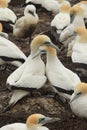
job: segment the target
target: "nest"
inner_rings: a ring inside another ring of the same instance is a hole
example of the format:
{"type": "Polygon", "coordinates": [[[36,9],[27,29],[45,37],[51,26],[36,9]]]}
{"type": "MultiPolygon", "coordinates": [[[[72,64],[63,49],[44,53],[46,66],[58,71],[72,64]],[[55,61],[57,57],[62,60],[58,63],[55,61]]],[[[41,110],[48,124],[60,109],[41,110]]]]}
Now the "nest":
{"type": "Polygon", "coordinates": [[[26,2],[24,1],[26,0],[11,0],[10,6],[11,5],[15,6],[20,5],[26,2]]]}

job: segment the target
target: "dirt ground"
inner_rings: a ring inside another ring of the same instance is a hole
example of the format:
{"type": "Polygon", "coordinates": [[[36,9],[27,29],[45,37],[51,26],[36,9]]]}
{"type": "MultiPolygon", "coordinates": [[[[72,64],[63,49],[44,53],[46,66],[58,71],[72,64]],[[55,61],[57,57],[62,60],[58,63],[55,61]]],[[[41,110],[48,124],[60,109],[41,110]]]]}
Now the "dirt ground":
{"type": "MultiPolygon", "coordinates": [[[[71,111],[68,105],[65,106],[67,107],[64,107],[57,102],[59,101],[57,101],[51,97],[47,97],[47,95],[51,94],[52,96],[53,92],[50,86],[52,86],[47,82],[45,86],[38,91],[41,93],[41,97],[40,98],[38,94],[36,97],[29,97],[24,98],[20,101],[13,107],[9,110],[3,113],[1,112],[7,104],[9,100],[12,93],[7,90],[5,91],[1,91],[4,88],[6,88],[6,80],[8,76],[13,72],[8,70],[9,71],[0,70],[0,123],[0,127],[7,124],[17,122],[25,122],[28,115],[32,114],[33,113],[41,113],[47,116],[56,117],[60,117],[61,119],[62,120],[57,122],[50,124],[45,125],[51,130],[66,130],[64,129],[73,130],[87,130],[87,120],[76,117],[71,111]]],[[[39,22],[35,31],[33,35],[33,37],[41,32],[49,29],[51,20],[52,20],[53,16],[48,13],[45,13],[40,10],[38,12],[40,18],[40,22],[39,22]]],[[[10,34],[9,33],[10,40],[14,42],[24,53],[28,56],[30,52],[30,48],[28,43],[28,39],[22,42],[17,41],[17,39],[10,34]]],[[[64,55],[62,55],[58,57],[60,58],[60,59],[65,66],[76,72],[76,67],[78,67],[78,64],[73,64],[70,59],[66,58],[66,56],[64,55]]],[[[23,9],[19,7],[21,6],[14,7],[10,6],[10,8],[14,10],[19,18],[21,16],[23,15],[23,9]]],[[[78,73],[82,80],[82,81],[87,82],[87,77],[78,73]]],[[[7,66],[11,69],[16,69],[12,66],[7,66]]],[[[87,69],[87,65],[85,68],[87,69]]]]}

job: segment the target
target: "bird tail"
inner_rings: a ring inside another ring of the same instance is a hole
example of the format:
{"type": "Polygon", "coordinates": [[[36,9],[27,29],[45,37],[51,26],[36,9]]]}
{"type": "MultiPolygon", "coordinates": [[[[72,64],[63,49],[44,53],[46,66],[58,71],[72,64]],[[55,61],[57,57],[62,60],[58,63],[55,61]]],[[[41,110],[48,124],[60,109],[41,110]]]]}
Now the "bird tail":
{"type": "Polygon", "coordinates": [[[11,98],[8,105],[6,106],[2,112],[4,112],[8,110],[13,106],[20,100],[24,97],[28,95],[30,93],[28,91],[20,90],[14,90],[11,98]]]}
{"type": "Polygon", "coordinates": [[[11,98],[9,102],[9,105],[14,103],[15,104],[21,99],[29,94],[29,92],[28,91],[20,90],[14,90],[14,91],[11,98]]]}

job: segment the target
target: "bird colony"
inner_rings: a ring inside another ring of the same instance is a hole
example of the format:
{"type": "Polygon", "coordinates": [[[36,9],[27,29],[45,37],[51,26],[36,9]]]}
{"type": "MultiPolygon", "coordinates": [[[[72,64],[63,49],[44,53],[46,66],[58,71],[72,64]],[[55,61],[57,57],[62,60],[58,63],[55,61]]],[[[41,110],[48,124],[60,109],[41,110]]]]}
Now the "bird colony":
{"type": "MultiPolygon", "coordinates": [[[[13,11],[12,8],[10,10],[10,3],[13,0],[0,0],[0,72],[3,68],[3,73],[9,71],[8,66],[16,66],[15,70],[10,70],[12,72],[8,76],[5,82],[6,86],[1,91],[8,91],[8,96],[11,98],[7,101],[7,105],[3,107],[1,113],[5,112],[14,108],[18,101],[29,95],[31,96],[26,98],[34,97],[36,92],[37,94],[40,88],[47,89],[43,87],[48,83],[54,93],[53,96],[54,101],[57,95],[59,100],[56,102],[61,102],[63,106],[67,105],[74,115],[83,118],[87,118],[87,80],[82,80],[87,78],[87,20],[87,1],[82,1],[73,5],[67,0],[25,0],[25,3],[22,3],[20,8],[25,12],[20,16],[13,11]],[[52,17],[52,19],[49,23],[49,29],[39,33],[36,36],[35,32],[38,27],[38,25],[41,21],[38,12],[40,13],[42,11],[52,17]],[[18,44],[28,39],[28,44],[23,43],[30,48],[29,54],[27,55],[23,52],[21,48],[14,43],[10,37],[11,36],[17,40],[18,44]],[[71,65],[74,65],[74,71],[66,66],[65,66],[60,57],[68,59],[71,65]],[[12,95],[10,97],[10,93],[11,91],[12,95]]],[[[16,122],[11,124],[4,124],[0,129],[1,130],[50,130],[44,126],[46,123],[59,122],[59,120],[61,124],[61,117],[49,117],[38,112],[39,113],[33,113],[27,118],[26,123],[20,123],[16,122]]],[[[41,94],[38,95],[41,96],[41,94]]]]}

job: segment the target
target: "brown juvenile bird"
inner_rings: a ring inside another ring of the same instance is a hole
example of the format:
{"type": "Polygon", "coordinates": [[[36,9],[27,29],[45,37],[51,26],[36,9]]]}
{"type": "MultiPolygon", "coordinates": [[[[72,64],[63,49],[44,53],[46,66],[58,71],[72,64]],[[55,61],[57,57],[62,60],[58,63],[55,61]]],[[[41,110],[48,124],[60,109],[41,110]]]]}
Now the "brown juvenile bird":
{"type": "Polygon", "coordinates": [[[24,12],[24,16],[18,19],[15,24],[13,30],[13,35],[17,37],[18,38],[25,38],[30,37],[30,41],[31,39],[32,33],[33,33],[39,20],[37,13],[36,15],[36,10],[35,6],[31,5],[29,5],[25,8],[24,12]]]}

